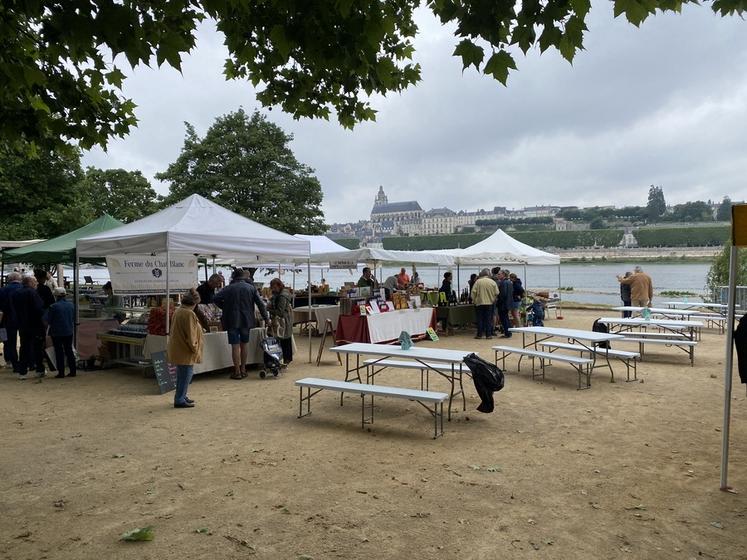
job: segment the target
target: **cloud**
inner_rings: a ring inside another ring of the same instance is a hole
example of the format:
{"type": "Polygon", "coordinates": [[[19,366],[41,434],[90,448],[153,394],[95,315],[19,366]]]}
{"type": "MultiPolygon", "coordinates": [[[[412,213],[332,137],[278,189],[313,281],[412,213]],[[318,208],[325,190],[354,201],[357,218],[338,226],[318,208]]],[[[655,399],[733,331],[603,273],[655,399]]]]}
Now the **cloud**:
{"type": "MultiPolygon", "coordinates": [[[[644,204],[649,184],[661,185],[669,203],[696,199],[747,198],[743,180],[747,167],[741,148],[746,144],[747,70],[747,42],[740,19],[716,17],[707,7],[685,6],[681,15],[656,15],[638,29],[612,16],[611,5],[594,6],[589,17],[585,48],[570,66],[556,52],[515,54],[519,71],[512,74],[507,88],[471,69],[463,72],[460,61],[450,56],[458,39],[425,10],[417,11],[421,33],[416,41],[417,60],[422,66],[422,83],[403,93],[372,100],[379,114],[376,123],[364,123],[347,132],[334,121],[296,121],[276,109],[262,113],[294,135],[293,148],[299,160],[313,167],[323,186],[327,222],[366,219],[379,185],[383,185],[391,201],[417,199],[424,208],[448,206],[456,210],[542,204],[577,205],[610,204],[644,204]]],[[[127,139],[112,142],[108,152],[94,151],[83,158],[88,165],[141,169],[149,178],[175,160],[182,146],[185,120],[191,122],[202,135],[216,117],[243,106],[249,112],[259,107],[249,83],[225,81],[221,73],[225,52],[221,37],[209,23],[200,27],[196,51],[185,60],[182,75],[171,69],[138,69],[129,76],[125,90],[138,104],[139,127],[127,139]]]]}

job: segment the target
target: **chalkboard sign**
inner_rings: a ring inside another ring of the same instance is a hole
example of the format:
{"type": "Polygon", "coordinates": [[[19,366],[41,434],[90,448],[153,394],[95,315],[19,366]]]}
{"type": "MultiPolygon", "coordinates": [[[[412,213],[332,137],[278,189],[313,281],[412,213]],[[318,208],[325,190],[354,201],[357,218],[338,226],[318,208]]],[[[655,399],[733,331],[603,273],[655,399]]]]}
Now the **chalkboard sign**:
{"type": "Polygon", "coordinates": [[[163,394],[175,390],[177,374],[176,373],[176,366],[167,362],[166,353],[165,351],[151,353],[151,358],[160,393],[163,394]]]}

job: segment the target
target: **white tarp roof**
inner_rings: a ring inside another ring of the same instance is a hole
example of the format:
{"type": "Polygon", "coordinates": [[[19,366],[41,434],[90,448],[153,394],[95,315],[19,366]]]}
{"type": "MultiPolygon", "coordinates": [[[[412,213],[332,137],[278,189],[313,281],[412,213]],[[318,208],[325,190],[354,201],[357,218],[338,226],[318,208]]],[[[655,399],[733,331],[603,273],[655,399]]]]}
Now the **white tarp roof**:
{"type": "Polygon", "coordinates": [[[132,253],[141,254],[175,252],[239,259],[247,264],[265,262],[275,259],[308,258],[310,254],[310,242],[273,229],[253,221],[195,194],[163,210],[139,220],[114,229],[77,240],[77,252],[79,257],[100,257],[113,254],[132,253]]]}
{"type": "Polygon", "coordinates": [[[336,252],[313,254],[311,260],[315,262],[345,261],[363,263],[400,264],[404,263],[409,264],[428,264],[444,266],[452,266],[456,260],[450,255],[436,252],[418,251],[400,251],[366,247],[358,249],[336,252]]]}
{"type": "Polygon", "coordinates": [[[312,256],[319,253],[341,252],[348,251],[348,249],[329,238],[323,235],[312,235],[296,234],[293,236],[300,239],[304,239],[310,242],[310,248],[312,256]]]}
{"type": "Polygon", "coordinates": [[[513,262],[531,265],[560,265],[560,256],[545,252],[518,241],[507,234],[503,230],[499,229],[489,237],[467,248],[446,250],[442,252],[453,256],[458,264],[464,264],[509,263],[513,262]]]}

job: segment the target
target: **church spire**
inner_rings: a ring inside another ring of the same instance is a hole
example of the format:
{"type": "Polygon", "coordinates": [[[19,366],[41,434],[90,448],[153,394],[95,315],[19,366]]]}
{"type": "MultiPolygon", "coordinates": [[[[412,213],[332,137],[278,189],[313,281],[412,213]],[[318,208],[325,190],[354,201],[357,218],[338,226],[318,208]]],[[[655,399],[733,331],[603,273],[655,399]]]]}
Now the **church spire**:
{"type": "Polygon", "coordinates": [[[388,199],[383,189],[383,186],[379,185],[379,190],[376,196],[374,205],[375,207],[387,204],[388,203],[388,199]]]}

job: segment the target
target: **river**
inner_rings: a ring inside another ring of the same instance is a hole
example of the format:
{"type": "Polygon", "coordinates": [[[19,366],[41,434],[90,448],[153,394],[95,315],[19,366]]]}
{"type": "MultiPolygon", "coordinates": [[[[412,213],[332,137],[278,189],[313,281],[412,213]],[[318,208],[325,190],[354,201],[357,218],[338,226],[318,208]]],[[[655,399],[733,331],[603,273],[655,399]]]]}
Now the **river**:
{"type": "MultiPolygon", "coordinates": [[[[565,263],[560,266],[560,284],[558,278],[558,266],[543,266],[513,267],[512,271],[517,273],[529,290],[545,289],[556,292],[559,285],[563,287],[572,287],[573,290],[560,292],[563,300],[584,303],[620,305],[619,286],[615,276],[633,268],[633,263],[565,263]]],[[[706,263],[647,263],[641,264],[653,280],[658,301],[681,298],[669,296],[657,296],[663,291],[671,290],[692,292],[700,295],[704,293],[706,278],[710,265],[706,263]]],[[[312,267],[312,282],[317,284],[323,275],[332,289],[338,288],[345,282],[358,282],[361,267],[352,273],[346,270],[326,270],[312,267]]],[[[421,280],[428,286],[440,286],[440,277],[446,269],[419,266],[418,270],[421,280]]],[[[98,282],[109,280],[106,268],[90,268],[81,271],[81,276],[88,275],[98,282]]],[[[479,271],[475,267],[460,268],[460,286],[465,288],[471,274],[479,271]]],[[[385,267],[377,272],[377,277],[385,278],[398,272],[400,268],[385,267]]],[[[262,269],[255,274],[255,280],[267,284],[275,274],[266,274],[262,269]]],[[[295,275],[297,289],[305,283],[306,273],[304,267],[295,275]]],[[[285,271],[281,277],[288,286],[294,282],[291,271],[285,271]]],[[[223,269],[226,277],[230,277],[230,270],[223,269]]]]}

